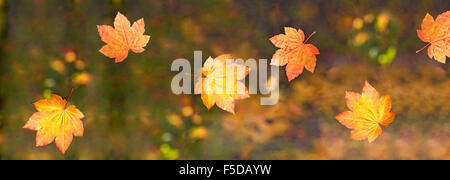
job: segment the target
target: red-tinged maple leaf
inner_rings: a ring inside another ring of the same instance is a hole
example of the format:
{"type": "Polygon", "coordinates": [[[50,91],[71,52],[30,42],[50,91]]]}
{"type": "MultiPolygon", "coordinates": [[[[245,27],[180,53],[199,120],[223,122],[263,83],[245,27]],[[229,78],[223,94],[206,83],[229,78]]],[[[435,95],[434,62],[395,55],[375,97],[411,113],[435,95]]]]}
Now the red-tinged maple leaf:
{"type": "Polygon", "coordinates": [[[437,16],[435,21],[432,16],[427,13],[422,22],[420,30],[417,30],[418,37],[423,41],[429,43],[425,47],[417,51],[417,53],[419,52],[428,46],[428,54],[429,58],[433,58],[437,61],[446,64],[446,57],[450,57],[450,11],[441,14],[437,16]]]}
{"type": "Polygon", "coordinates": [[[244,83],[238,80],[243,80],[247,76],[250,71],[248,67],[226,60],[231,60],[231,55],[227,54],[226,55],[222,55],[214,59],[209,57],[202,68],[202,72],[205,77],[199,78],[195,86],[196,93],[201,91],[201,97],[204,105],[210,110],[215,104],[220,108],[224,110],[234,114],[235,104],[235,100],[240,100],[245,99],[250,97],[244,83]]]}
{"type": "Polygon", "coordinates": [[[346,101],[348,108],[352,111],[346,111],[342,113],[335,117],[339,122],[348,128],[352,129],[350,137],[355,140],[363,140],[367,138],[369,142],[374,141],[382,132],[382,128],[378,125],[380,124],[386,127],[393,122],[395,116],[395,112],[391,112],[391,100],[389,95],[385,95],[380,98],[379,93],[366,81],[363,89],[361,94],[353,92],[346,92],[346,101]]]}
{"type": "Polygon", "coordinates": [[[114,27],[106,25],[98,25],[97,28],[102,41],[108,45],[103,46],[100,50],[101,53],[110,58],[115,58],[115,62],[118,63],[124,61],[128,55],[129,49],[136,53],[140,53],[144,51],[144,48],[147,44],[151,36],[143,35],[145,31],[145,26],[143,18],[139,19],[138,21],[134,22],[132,26],[130,25],[130,21],[123,15],[119,12],[116,17],[114,23],[114,27]]]}
{"type": "Polygon", "coordinates": [[[81,120],[84,116],[82,112],[77,109],[74,105],[67,106],[68,101],[64,100],[58,95],[52,94],[50,99],[39,100],[33,104],[38,112],[35,112],[29,119],[23,128],[32,130],[37,131],[36,140],[36,147],[45,146],[55,141],[56,145],[60,151],[64,154],[70,145],[73,139],[73,135],[76,136],[83,136],[84,129],[83,124],[81,120]]]}
{"type": "MultiPolygon", "coordinates": [[[[287,64],[286,72],[289,82],[296,78],[303,73],[304,68],[311,72],[314,72],[316,64],[316,55],[320,54],[318,48],[311,44],[305,44],[309,38],[305,40],[305,34],[301,29],[297,30],[289,27],[285,27],[285,34],[279,34],[269,39],[275,46],[279,48],[273,56],[272,60],[271,65],[278,66],[283,66],[287,64]]],[[[309,36],[311,37],[314,33],[309,36]]]]}

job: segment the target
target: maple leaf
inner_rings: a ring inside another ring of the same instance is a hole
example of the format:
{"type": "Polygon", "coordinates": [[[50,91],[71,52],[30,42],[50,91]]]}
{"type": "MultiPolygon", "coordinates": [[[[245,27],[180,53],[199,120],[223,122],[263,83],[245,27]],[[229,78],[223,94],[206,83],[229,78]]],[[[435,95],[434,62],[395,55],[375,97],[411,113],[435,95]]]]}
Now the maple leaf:
{"type": "Polygon", "coordinates": [[[316,55],[320,54],[318,48],[311,44],[305,44],[308,40],[314,33],[312,33],[305,41],[305,34],[301,29],[297,30],[289,27],[285,27],[285,34],[279,34],[269,39],[276,47],[280,48],[274,53],[272,60],[271,65],[278,66],[283,66],[287,64],[286,72],[289,82],[296,78],[303,73],[304,68],[311,72],[314,72],[316,64],[316,55]]]}
{"type": "Polygon", "coordinates": [[[428,43],[426,46],[416,52],[416,54],[428,46],[428,54],[429,58],[433,58],[437,61],[446,64],[446,57],[450,57],[450,11],[446,12],[441,14],[437,16],[435,21],[432,16],[427,13],[422,22],[420,30],[417,30],[418,37],[423,41],[428,43]]]}
{"type": "Polygon", "coordinates": [[[346,101],[348,108],[352,111],[346,111],[342,113],[335,117],[339,122],[348,128],[352,129],[350,137],[355,140],[363,140],[367,138],[369,142],[374,141],[382,132],[382,128],[378,125],[380,124],[386,127],[393,122],[396,112],[391,112],[391,100],[389,95],[385,95],[380,98],[379,93],[366,81],[363,89],[361,94],[353,92],[346,92],[346,101]]]}
{"type": "Polygon", "coordinates": [[[143,18],[142,18],[135,22],[130,27],[130,21],[123,15],[119,12],[116,17],[114,23],[114,28],[110,26],[106,25],[98,25],[97,28],[102,41],[106,43],[99,51],[106,56],[110,58],[115,58],[115,62],[119,63],[123,61],[127,58],[129,50],[131,50],[136,53],[140,53],[144,51],[144,48],[147,44],[151,36],[143,35],[145,31],[145,26],[143,18]]]}
{"type": "Polygon", "coordinates": [[[56,145],[60,151],[64,154],[70,145],[73,139],[73,135],[76,136],[83,136],[84,129],[83,124],[81,120],[84,116],[82,112],[77,109],[76,106],[72,105],[67,106],[68,101],[64,100],[60,96],[55,94],[51,94],[51,100],[47,99],[36,101],[38,102],[33,103],[37,111],[29,119],[23,128],[32,130],[37,131],[36,140],[36,147],[45,146],[55,141],[56,145]]]}
{"type": "Polygon", "coordinates": [[[245,99],[250,97],[244,83],[238,80],[243,80],[248,74],[250,70],[248,67],[226,60],[231,60],[231,55],[227,54],[226,55],[222,55],[214,59],[209,56],[202,69],[202,74],[207,77],[202,77],[196,82],[195,89],[195,93],[201,93],[201,98],[204,104],[209,110],[216,104],[220,108],[224,110],[234,114],[235,104],[235,100],[240,100],[245,99]]]}

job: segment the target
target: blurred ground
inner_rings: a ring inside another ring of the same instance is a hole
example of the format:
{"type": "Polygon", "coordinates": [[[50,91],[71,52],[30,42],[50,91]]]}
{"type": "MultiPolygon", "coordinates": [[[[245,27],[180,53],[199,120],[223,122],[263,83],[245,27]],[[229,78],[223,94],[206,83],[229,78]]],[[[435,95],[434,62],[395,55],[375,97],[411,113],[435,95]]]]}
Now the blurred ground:
{"type": "Polygon", "coordinates": [[[415,33],[427,11],[434,17],[450,8],[450,2],[443,0],[399,1],[356,1],[346,0],[340,1],[210,0],[182,1],[168,0],[34,0],[12,1],[0,0],[0,28],[2,49],[0,56],[0,159],[450,159],[450,79],[449,66],[429,59],[424,51],[418,54],[414,52],[425,45],[415,33]],[[301,28],[308,34],[317,31],[310,41],[321,50],[315,74],[306,72],[289,84],[282,69],[281,74],[281,100],[276,106],[260,106],[258,96],[238,102],[235,117],[215,107],[210,112],[202,105],[200,97],[192,95],[174,96],[170,89],[171,79],[176,73],[170,71],[171,62],[177,58],[193,59],[193,50],[203,50],[204,57],[230,53],[239,58],[270,58],[276,49],[267,39],[280,33],[285,26],[301,28]],[[61,155],[54,144],[40,148],[35,148],[35,133],[21,128],[35,110],[32,103],[54,92],[66,97],[73,85],[76,89],[71,102],[86,114],[84,137],[75,138],[65,156],[61,155]],[[391,127],[385,128],[383,134],[373,143],[354,141],[349,138],[350,131],[336,121],[333,117],[346,109],[344,97],[346,90],[361,92],[364,80],[368,80],[381,94],[390,94],[397,117],[391,127]],[[111,25],[117,11],[124,13],[132,22],[144,16],[147,33],[153,37],[143,54],[131,54],[124,63],[116,64],[98,52],[103,44],[98,36],[96,25],[101,24],[111,25]]]}

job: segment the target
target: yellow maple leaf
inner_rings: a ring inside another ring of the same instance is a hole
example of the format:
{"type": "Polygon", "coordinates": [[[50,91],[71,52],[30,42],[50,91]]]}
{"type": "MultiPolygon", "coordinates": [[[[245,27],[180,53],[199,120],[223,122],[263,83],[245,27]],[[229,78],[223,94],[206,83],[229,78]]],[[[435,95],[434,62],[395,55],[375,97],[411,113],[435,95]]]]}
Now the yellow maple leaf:
{"type": "Polygon", "coordinates": [[[58,95],[54,94],[51,94],[51,100],[46,99],[40,100],[34,103],[33,103],[37,111],[29,119],[23,128],[32,130],[37,131],[36,140],[36,147],[45,146],[51,143],[55,140],[55,142],[60,151],[64,154],[70,145],[73,139],[73,135],[78,136],[83,136],[84,129],[83,124],[81,120],[84,116],[82,112],[77,109],[74,105],[67,106],[67,101],[63,99],[58,95]]]}
{"type": "Polygon", "coordinates": [[[348,128],[352,129],[350,137],[355,140],[363,140],[367,138],[369,142],[374,141],[382,132],[382,128],[378,125],[380,124],[386,127],[393,121],[396,113],[391,111],[391,100],[389,95],[385,95],[380,98],[379,93],[366,81],[363,89],[361,94],[353,92],[346,92],[346,101],[348,108],[352,111],[346,111],[342,113],[335,117],[339,122],[348,128]]]}

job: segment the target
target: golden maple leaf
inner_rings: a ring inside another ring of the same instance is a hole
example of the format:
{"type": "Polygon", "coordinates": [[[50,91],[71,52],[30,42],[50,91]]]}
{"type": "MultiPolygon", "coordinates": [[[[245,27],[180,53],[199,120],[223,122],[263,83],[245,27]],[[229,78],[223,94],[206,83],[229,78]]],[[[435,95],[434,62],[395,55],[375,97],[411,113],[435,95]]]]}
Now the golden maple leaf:
{"type": "Polygon", "coordinates": [[[348,128],[352,129],[350,137],[355,140],[363,140],[367,138],[369,142],[374,141],[382,132],[382,128],[378,125],[380,124],[386,127],[393,121],[395,116],[395,112],[391,112],[391,100],[389,95],[385,95],[380,98],[379,93],[366,81],[363,89],[361,94],[353,92],[346,92],[346,101],[348,108],[352,111],[346,111],[342,113],[335,117],[339,122],[348,128]]]}
{"type": "Polygon", "coordinates": [[[67,101],[63,99],[58,95],[52,94],[50,100],[46,99],[40,100],[34,103],[33,103],[37,111],[30,117],[28,121],[23,128],[32,130],[37,131],[36,140],[36,147],[45,146],[51,143],[55,140],[55,142],[60,151],[64,154],[70,145],[73,139],[73,135],[78,136],[83,136],[83,130],[84,132],[83,124],[81,120],[84,116],[82,112],[77,109],[74,105],[67,106],[67,101]]]}

